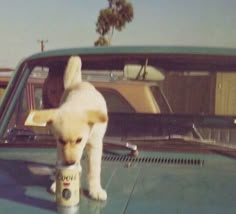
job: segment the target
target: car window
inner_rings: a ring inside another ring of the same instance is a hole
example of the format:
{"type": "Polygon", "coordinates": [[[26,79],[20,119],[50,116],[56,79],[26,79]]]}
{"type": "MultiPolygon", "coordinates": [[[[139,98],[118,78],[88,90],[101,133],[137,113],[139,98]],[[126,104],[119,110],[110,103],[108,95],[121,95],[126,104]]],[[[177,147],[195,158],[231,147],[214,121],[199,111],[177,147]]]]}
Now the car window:
{"type": "MultiPolygon", "coordinates": [[[[137,70],[135,65],[133,68],[136,72],[131,80],[126,77],[115,76],[116,69],[119,73],[126,63],[132,61],[130,56],[129,60],[125,60],[121,57],[119,60],[112,58],[98,58],[89,57],[84,59],[83,65],[85,70],[94,71],[97,65],[96,73],[99,73],[100,84],[94,85],[101,91],[107,102],[109,112],[144,113],[141,108],[137,108],[138,105],[143,106],[155,98],[156,104],[160,109],[159,113],[168,114],[223,115],[230,115],[235,114],[235,83],[236,73],[224,71],[225,72],[212,71],[207,68],[203,71],[191,70],[179,70],[163,69],[159,72],[158,79],[153,82],[137,79],[137,70]],[[152,91],[147,96],[149,99],[144,100],[142,91],[152,91]],[[136,87],[122,87],[124,82],[136,87]],[[140,85],[146,84],[145,90],[139,90],[140,85]],[[120,88],[113,87],[116,81],[119,82],[120,88]],[[107,74],[101,75],[105,69],[107,74]],[[108,79],[104,80],[105,76],[112,79],[108,79]],[[102,85],[108,83],[106,87],[102,85]],[[131,102],[135,100],[140,102],[131,102]]],[[[36,109],[58,107],[63,91],[63,74],[66,62],[64,59],[52,59],[35,61],[30,68],[31,74],[28,78],[27,84],[20,84],[26,88],[18,90],[18,94],[13,101],[17,100],[17,105],[14,104],[14,111],[11,115],[11,120],[5,132],[6,136],[10,130],[18,127],[26,129],[31,128],[23,126],[30,109],[36,109]]],[[[235,139],[235,130],[223,129],[216,130],[210,129],[208,130],[197,127],[200,134],[207,139],[222,140],[228,143],[235,139]]],[[[134,62],[144,64],[143,60],[137,60],[134,62]]],[[[148,60],[154,66],[157,61],[148,60]]],[[[33,131],[41,129],[33,127],[33,131]]],[[[47,133],[49,131],[44,127],[47,133]]],[[[90,80],[95,83],[94,79],[90,80]]]]}
{"type": "Polygon", "coordinates": [[[231,115],[236,113],[236,108],[233,107],[235,102],[235,85],[236,75],[235,73],[219,72],[201,71],[188,70],[184,71],[174,71],[165,73],[165,79],[162,84],[162,89],[168,100],[172,108],[174,113],[185,114],[193,114],[216,115],[231,115]]]}
{"type": "Polygon", "coordinates": [[[109,113],[110,112],[119,112],[128,113],[135,112],[135,111],[125,98],[120,94],[116,91],[111,89],[97,88],[102,94],[104,97],[107,103],[109,113]]]}
{"type": "Polygon", "coordinates": [[[5,92],[8,82],[9,81],[4,79],[0,81],[0,102],[5,92]]]}
{"type": "Polygon", "coordinates": [[[5,91],[5,87],[4,86],[0,86],[0,101],[5,91]]]}
{"type": "Polygon", "coordinates": [[[172,111],[170,106],[168,102],[166,97],[164,95],[160,88],[157,86],[152,86],[150,87],[153,94],[158,105],[160,109],[160,112],[163,113],[170,113],[172,111]]]}
{"type": "MultiPolygon", "coordinates": [[[[104,97],[107,103],[108,111],[111,112],[122,112],[126,113],[135,112],[135,110],[134,109],[124,97],[116,91],[111,89],[97,88],[102,94],[104,97]]],[[[44,108],[42,99],[43,93],[42,85],[36,85],[34,88],[34,94],[33,96],[35,105],[35,109],[42,109],[44,108]]]]}
{"type": "Polygon", "coordinates": [[[35,109],[41,109],[43,108],[42,95],[43,94],[42,87],[41,85],[38,85],[34,87],[34,96],[33,96],[35,104],[35,109]]]}
{"type": "Polygon", "coordinates": [[[19,128],[23,128],[24,126],[24,122],[26,118],[29,111],[29,106],[27,100],[27,91],[26,87],[24,87],[23,92],[18,96],[16,104],[10,120],[8,127],[8,132],[14,127],[19,128]]]}

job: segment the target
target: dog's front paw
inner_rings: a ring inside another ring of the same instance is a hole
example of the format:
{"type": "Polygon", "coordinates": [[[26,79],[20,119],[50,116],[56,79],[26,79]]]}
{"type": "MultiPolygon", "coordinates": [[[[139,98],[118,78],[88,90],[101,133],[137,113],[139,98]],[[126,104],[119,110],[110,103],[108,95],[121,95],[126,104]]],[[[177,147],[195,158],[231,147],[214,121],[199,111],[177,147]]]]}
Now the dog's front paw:
{"type": "Polygon", "coordinates": [[[105,201],[107,198],[107,194],[105,190],[101,188],[97,188],[99,189],[90,190],[89,192],[89,196],[94,199],[97,200],[105,201]]]}

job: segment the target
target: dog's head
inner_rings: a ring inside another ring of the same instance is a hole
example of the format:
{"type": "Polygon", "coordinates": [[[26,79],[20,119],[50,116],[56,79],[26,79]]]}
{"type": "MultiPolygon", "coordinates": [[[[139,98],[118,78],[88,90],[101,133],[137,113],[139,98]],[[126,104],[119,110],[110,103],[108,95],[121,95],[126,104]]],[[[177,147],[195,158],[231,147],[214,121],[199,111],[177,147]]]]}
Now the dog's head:
{"type": "Polygon", "coordinates": [[[108,120],[107,115],[99,111],[89,111],[89,110],[79,114],[77,113],[66,111],[60,111],[60,109],[52,109],[48,110],[39,110],[34,112],[32,120],[37,123],[46,123],[50,128],[57,141],[58,157],[58,161],[62,162],[62,163],[67,165],[77,163],[80,161],[82,154],[83,150],[90,135],[91,130],[94,124],[99,123],[104,123],[108,120]]]}

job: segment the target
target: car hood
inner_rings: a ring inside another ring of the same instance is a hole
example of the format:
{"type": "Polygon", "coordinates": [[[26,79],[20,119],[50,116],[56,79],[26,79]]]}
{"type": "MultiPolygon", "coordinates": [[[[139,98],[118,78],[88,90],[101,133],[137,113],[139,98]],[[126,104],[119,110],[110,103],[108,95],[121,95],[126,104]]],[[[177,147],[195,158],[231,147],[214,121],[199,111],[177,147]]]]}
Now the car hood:
{"type": "MultiPolygon", "coordinates": [[[[112,154],[104,154],[102,166],[102,184],[108,193],[108,198],[106,202],[101,202],[90,199],[87,194],[85,177],[87,171],[83,169],[81,184],[81,196],[79,205],[75,213],[215,213],[236,213],[236,187],[235,183],[236,177],[236,162],[234,159],[212,154],[185,154],[146,152],[140,154],[136,159],[129,156],[112,154]]],[[[21,213],[54,213],[58,212],[55,202],[55,198],[52,194],[48,193],[47,188],[51,185],[50,176],[53,169],[54,153],[45,151],[11,152],[6,151],[4,154],[1,150],[0,173],[0,184],[1,188],[0,199],[0,208],[6,213],[12,213],[16,212],[21,213]]],[[[61,213],[72,213],[72,210],[60,210],[61,213]]]]}
{"type": "Polygon", "coordinates": [[[109,213],[125,213],[215,213],[235,213],[236,209],[235,201],[236,197],[236,187],[235,183],[236,175],[236,165],[234,160],[223,157],[212,155],[200,155],[196,156],[188,154],[189,155],[180,154],[176,155],[170,154],[155,154],[156,158],[148,156],[140,158],[132,164],[121,163],[117,167],[107,166],[112,163],[106,163],[102,171],[110,172],[108,178],[104,178],[106,188],[108,192],[108,199],[107,204],[103,209],[109,213]],[[110,171],[111,167],[114,170],[110,171]]]}

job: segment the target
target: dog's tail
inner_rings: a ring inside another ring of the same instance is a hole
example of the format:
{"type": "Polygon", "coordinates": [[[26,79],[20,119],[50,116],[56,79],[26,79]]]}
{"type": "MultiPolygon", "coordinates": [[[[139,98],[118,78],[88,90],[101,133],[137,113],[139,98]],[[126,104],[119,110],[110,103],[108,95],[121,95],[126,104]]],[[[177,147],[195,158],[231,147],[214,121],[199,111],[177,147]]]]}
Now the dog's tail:
{"type": "Polygon", "coordinates": [[[65,70],[64,77],[64,88],[65,90],[70,89],[74,87],[79,84],[82,80],[81,68],[82,64],[81,60],[79,56],[71,56],[69,59],[68,63],[65,70]]]}

